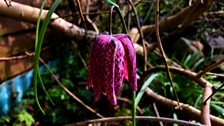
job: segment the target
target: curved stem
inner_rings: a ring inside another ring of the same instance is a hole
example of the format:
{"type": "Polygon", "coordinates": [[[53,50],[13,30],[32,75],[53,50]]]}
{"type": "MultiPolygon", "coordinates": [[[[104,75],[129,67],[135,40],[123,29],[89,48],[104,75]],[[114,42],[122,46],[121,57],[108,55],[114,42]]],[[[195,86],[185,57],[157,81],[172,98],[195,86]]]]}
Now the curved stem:
{"type": "Polygon", "coordinates": [[[115,7],[115,8],[118,13],[121,20],[122,24],[125,29],[125,33],[128,34],[128,32],[127,27],[122,14],[120,9],[117,7],[115,7]]]}
{"type": "Polygon", "coordinates": [[[111,6],[111,8],[109,14],[109,35],[112,35],[112,18],[113,10],[115,6],[111,6]]]}

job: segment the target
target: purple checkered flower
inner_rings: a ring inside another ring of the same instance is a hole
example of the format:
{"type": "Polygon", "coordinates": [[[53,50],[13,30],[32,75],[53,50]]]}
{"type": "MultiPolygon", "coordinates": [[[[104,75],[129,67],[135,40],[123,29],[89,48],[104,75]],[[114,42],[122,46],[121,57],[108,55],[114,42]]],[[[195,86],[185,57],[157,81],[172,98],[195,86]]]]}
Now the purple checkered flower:
{"type": "Polygon", "coordinates": [[[136,91],[137,90],[136,67],[136,53],[132,42],[129,36],[125,34],[117,34],[113,36],[109,35],[101,34],[96,37],[91,43],[91,47],[90,52],[88,66],[88,78],[86,86],[88,90],[93,84],[94,92],[94,100],[97,101],[100,99],[102,92],[106,92],[105,93],[109,101],[114,105],[118,104],[117,103],[116,97],[119,93],[122,87],[123,78],[124,78],[129,81],[129,82],[131,86],[132,90],[136,91]]]}

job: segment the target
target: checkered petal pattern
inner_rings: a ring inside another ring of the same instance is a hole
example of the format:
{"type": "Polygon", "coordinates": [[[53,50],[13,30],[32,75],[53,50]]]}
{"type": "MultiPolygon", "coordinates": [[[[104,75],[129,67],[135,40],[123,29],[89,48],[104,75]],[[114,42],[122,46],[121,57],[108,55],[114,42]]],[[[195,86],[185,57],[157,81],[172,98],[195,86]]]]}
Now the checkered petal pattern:
{"type": "Polygon", "coordinates": [[[117,103],[116,97],[119,93],[122,87],[123,78],[126,78],[131,84],[133,90],[137,90],[136,71],[136,60],[135,51],[133,51],[134,47],[132,42],[128,36],[124,34],[112,36],[104,34],[101,34],[96,37],[91,43],[91,47],[89,56],[88,65],[88,78],[86,86],[88,90],[92,85],[94,89],[94,100],[97,101],[100,99],[102,91],[103,93],[104,91],[109,101],[114,105],[118,104],[117,103]]]}

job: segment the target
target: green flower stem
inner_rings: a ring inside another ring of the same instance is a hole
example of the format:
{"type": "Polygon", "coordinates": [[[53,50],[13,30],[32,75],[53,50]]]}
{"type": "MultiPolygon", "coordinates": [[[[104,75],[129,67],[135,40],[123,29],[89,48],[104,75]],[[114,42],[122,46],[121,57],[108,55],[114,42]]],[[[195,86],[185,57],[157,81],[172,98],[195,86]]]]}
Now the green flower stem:
{"type": "Polygon", "coordinates": [[[109,15],[109,35],[112,35],[112,17],[113,11],[115,6],[114,5],[112,6],[111,7],[109,15]]]}
{"type": "MultiPolygon", "coordinates": [[[[108,3],[112,4],[111,11],[110,9],[109,22],[109,34],[112,35],[112,15],[114,7],[117,13],[118,12],[120,18],[123,26],[125,30],[126,34],[128,34],[128,32],[126,24],[123,16],[119,7],[115,2],[116,1],[104,0],[105,1],[108,3]]],[[[135,103],[136,105],[135,101],[136,103],[135,99],[136,97],[136,93],[134,90],[132,93],[132,126],[136,126],[136,107],[135,103]]]]}
{"type": "Polygon", "coordinates": [[[132,126],[136,126],[136,105],[135,107],[136,102],[135,104],[136,93],[134,90],[132,93],[132,126]]]}
{"type": "Polygon", "coordinates": [[[125,29],[126,34],[128,34],[128,32],[126,24],[120,9],[119,7],[115,7],[115,8],[118,13],[121,20],[122,24],[125,29]]]}

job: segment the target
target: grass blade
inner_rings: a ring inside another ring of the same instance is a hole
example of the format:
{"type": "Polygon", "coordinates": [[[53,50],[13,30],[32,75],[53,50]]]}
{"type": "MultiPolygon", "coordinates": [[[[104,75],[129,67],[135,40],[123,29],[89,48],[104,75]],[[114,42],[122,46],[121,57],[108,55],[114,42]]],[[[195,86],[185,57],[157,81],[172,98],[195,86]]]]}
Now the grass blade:
{"type": "Polygon", "coordinates": [[[105,2],[110,4],[114,6],[119,8],[120,7],[116,4],[115,0],[104,0],[105,2]]]}
{"type": "Polygon", "coordinates": [[[34,85],[35,98],[38,106],[44,115],[45,113],[42,108],[40,104],[38,99],[37,88],[37,81],[39,70],[39,59],[42,45],[45,33],[48,25],[50,21],[51,17],[53,13],[56,9],[60,3],[62,1],[58,0],[55,0],[47,14],[44,20],[40,31],[40,36],[39,33],[39,29],[41,13],[46,2],[46,0],[44,0],[42,5],[40,11],[38,18],[36,32],[37,30],[36,34],[35,47],[34,66],[34,77],[33,81],[34,85]]]}
{"type": "Polygon", "coordinates": [[[135,108],[136,108],[140,101],[146,89],[156,77],[160,75],[161,74],[153,74],[153,75],[148,78],[148,79],[143,85],[141,89],[137,95],[136,99],[135,100],[135,108]]]}

